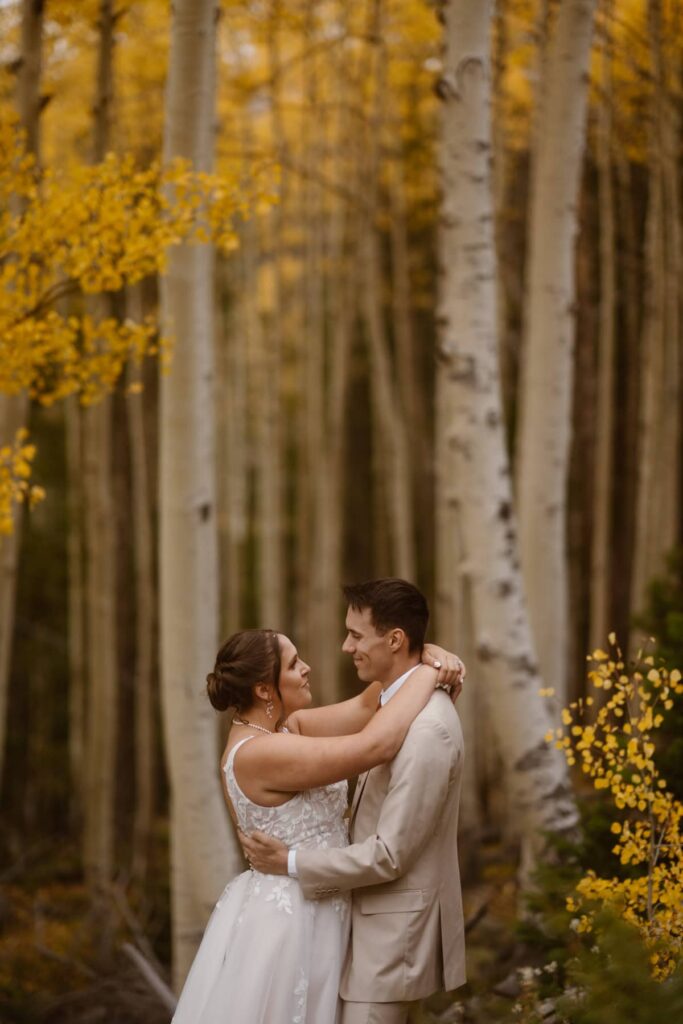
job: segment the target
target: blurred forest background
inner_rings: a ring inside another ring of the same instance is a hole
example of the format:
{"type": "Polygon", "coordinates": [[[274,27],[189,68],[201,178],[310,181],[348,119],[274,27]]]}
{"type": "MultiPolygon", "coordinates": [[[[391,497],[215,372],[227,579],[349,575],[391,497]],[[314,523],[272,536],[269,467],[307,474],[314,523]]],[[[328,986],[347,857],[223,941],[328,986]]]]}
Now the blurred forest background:
{"type": "Polygon", "coordinates": [[[412,579],[427,593],[434,617],[429,637],[463,656],[469,675],[459,706],[468,746],[460,855],[467,883],[471,981],[466,991],[422,1010],[424,1020],[592,1020],[588,1003],[559,1009],[553,1000],[568,989],[599,992],[601,1021],[673,1019],[682,1006],[683,882],[679,810],[683,789],[679,667],[683,667],[683,379],[682,106],[683,4],[663,0],[174,0],[1,0],[0,21],[0,1017],[1,1021],[165,1021],[214,901],[241,861],[217,780],[223,730],[202,693],[220,638],[258,624],[288,633],[311,664],[313,690],[323,703],[354,693],[355,677],[340,651],[344,613],[339,584],[390,574],[412,579]],[[607,691],[635,685],[626,705],[650,677],[646,700],[661,698],[667,721],[637,717],[642,750],[618,736],[629,769],[601,776],[582,725],[563,742],[572,701],[598,731],[607,691]],[[640,934],[613,920],[584,949],[569,893],[589,870],[614,881],[640,934]],[[650,822],[656,853],[625,861],[611,846],[627,815],[650,822]],[[671,804],[657,806],[648,743],[653,729],[671,804]],[[535,918],[525,918],[519,890],[536,878],[535,918]],[[653,637],[633,676],[616,647],[635,657],[643,635],[653,637]],[[618,982],[632,977],[637,1019],[618,982]],[[623,796],[616,783],[642,784],[647,793],[623,796]],[[653,882],[661,849],[672,870],[653,882]],[[587,676],[586,655],[597,648],[597,670],[587,676]],[[649,878],[637,896],[618,887],[649,878]]]}

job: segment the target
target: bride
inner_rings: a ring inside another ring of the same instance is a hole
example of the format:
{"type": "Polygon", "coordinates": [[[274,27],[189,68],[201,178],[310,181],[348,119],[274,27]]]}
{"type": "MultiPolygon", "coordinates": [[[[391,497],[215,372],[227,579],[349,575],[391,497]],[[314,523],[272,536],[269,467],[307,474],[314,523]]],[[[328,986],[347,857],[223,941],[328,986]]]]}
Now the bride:
{"type": "MultiPolygon", "coordinates": [[[[229,811],[237,828],[246,834],[258,829],[293,847],[336,847],[348,845],[346,824],[347,778],[394,759],[413,720],[439,685],[455,682],[456,669],[443,669],[437,677],[437,657],[449,655],[428,644],[421,665],[391,701],[378,710],[380,683],[372,683],[357,697],[332,706],[311,709],[310,667],[302,660],[290,638],[269,630],[248,630],[234,634],[218,652],[214,670],[207,678],[208,697],[217,710],[235,709],[222,764],[222,778],[229,811]]],[[[172,1024],[333,1024],[337,1020],[339,981],[347,944],[350,914],[346,894],[315,901],[305,900],[295,879],[247,870],[232,880],[219,898],[180,997],[172,1024]]]]}

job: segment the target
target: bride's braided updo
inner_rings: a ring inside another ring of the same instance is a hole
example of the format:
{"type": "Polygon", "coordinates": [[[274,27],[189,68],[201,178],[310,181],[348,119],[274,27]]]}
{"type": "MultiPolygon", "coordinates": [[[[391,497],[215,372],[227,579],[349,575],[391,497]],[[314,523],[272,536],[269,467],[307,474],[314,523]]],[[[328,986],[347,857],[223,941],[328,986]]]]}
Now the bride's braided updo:
{"type": "Polygon", "coordinates": [[[266,629],[252,629],[234,633],[219,650],[213,671],[207,675],[207,693],[212,706],[221,712],[233,707],[239,714],[249,710],[254,704],[254,687],[260,683],[272,683],[279,697],[280,655],[278,632],[266,629]]]}

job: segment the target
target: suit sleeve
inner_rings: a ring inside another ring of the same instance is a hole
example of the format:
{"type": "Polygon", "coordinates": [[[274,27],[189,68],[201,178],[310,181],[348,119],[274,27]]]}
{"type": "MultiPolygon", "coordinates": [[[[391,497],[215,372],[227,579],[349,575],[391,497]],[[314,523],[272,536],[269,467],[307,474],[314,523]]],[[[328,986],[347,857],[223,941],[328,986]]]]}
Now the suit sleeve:
{"type": "Polygon", "coordinates": [[[455,775],[455,766],[462,751],[457,749],[456,741],[441,722],[417,720],[411,728],[402,747],[392,762],[389,788],[382,806],[376,832],[365,840],[340,849],[313,850],[301,848],[297,851],[297,874],[304,896],[308,898],[318,898],[361,887],[389,882],[405,874],[414,863],[436,826],[455,775]]]}

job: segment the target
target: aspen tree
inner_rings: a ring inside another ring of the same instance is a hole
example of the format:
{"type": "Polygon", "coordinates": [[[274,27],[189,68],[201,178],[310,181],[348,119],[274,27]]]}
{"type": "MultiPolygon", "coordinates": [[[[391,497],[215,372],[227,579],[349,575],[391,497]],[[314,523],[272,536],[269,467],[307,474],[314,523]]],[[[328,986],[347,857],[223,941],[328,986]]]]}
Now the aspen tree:
{"type": "Polygon", "coordinates": [[[575,262],[574,244],[578,229],[577,200],[584,147],[588,73],[595,0],[566,0],[560,6],[547,47],[533,142],[526,275],[525,325],[519,398],[520,420],[517,445],[516,488],[518,503],[522,570],[541,674],[560,702],[565,702],[567,678],[569,616],[566,540],[567,479],[570,436],[574,338],[575,262]]]}
{"type": "MultiPolygon", "coordinates": [[[[130,362],[127,371],[126,417],[129,436],[135,605],[134,729],[135,771],[135,800],[132,866],[133,875],[140,883],[146,880],[154,809],[155,747],[154,717],[156,709],[153,674],[156,621],[156,600],[154,570],[154,533],[152,517],[152,502],[153,484],[150,454],[146,434],[144,403],[147,396],[143,390],[142,367],[130,362]]],[[[141,284],[137,284],[127,289],[126,300],[131,318],[138,323],[144,319],[144,302],[141,284]]]]}
{"type": "MultiPolygon", "coordinates": [[[[284,212],[287,197],[281,193],[280,201],[264,220],[262,237],[272,269],[272,285],[267,296],[267,307],[258,311],[261,321],[259,334],[257,388],[253,412],[256,418],[256,467],[259,567],[258,582],[259,622],[283,631],[285,608],[284,492],[283,476],[285,463],[282,430],[282,404],[281,387],[284,353],[284,330],[283,283],[281,277],[281,254],[284,212]]],[[[271,22],[270,41],[270,67],[273,78],[273,132],[276,148],[281,140],[279,89],[278,17],[281,13],[276,5],[271,22]]],[[[254,281],[258,283],[258,274],[254,273],[254,281]]]]}
{"type": "MultiPolygon", "coordinates": [[[[17,84],[17,103],[21,126],[25,133],[26,149],[40,163],[40,123],[44,0],[21,0],[21,50],[17,84]]],[[[14,515],[14,530],[9,534],[0,536],[0,782],[3,774],[8,689],[15,615],[16,588],[21,540],[21,509],[14,515]]],[[[15,395],[0,394],[0,439],[14,438],[19,430],[25,427],[28,415],[28,400],[25,394],[15,395]]]]}
{"type": "MultiPolygon", "coordinates": [[[[323,125],[315,113],[320,99],[319,86],[320,71],[315,51],[318,29],[315,0],[307,0],[303,13],[303,30],[308,51],[301,68],[302,101],[306,113],[302,127],[302,157],[305,176],[300,188],[301,210],[304,235],[300,300],[304,343],[297,359],[299,397],[297,475],[297,555],[295,571],[298,595],[298,634],[316,672],[326,639],[319,634],[319,601],[323,599],[319,550],[322,514],[329,467],[325,465],[324,446],[324,422],[326,398],[325,367],[325,331],[323,289],[323,248],[324,212],[321,186],[317,178],[321,164],[323,125]]],[[[320,674],[318,693],[323,702],[334,699],[330,687],[334,681],[320,674]]]]}
{"type": "Polygon", "coordinates": [[[681,440],[681,314],[680,310],[681,218],[680,187],[676,162],[680,137],[680,117],[668,89],[670,79],[672,92],[676,96],[676,80],[680,78],[674,56],[668,68],[662,0],[649,0],[648,18],[653,76],[648,163],[648,206],[645,243],[646,287],[641,346],[641,388],[635,536],[631,591],[631,607],[636,612],[643,607],[649,581],[664,570],[666,553],[681,540],[680,450],[681,440]]]}
{"type": "Polygon", "coordinates": [[[382,297],[382,264],[377,222],[379,207],[378,191],[381,161],[380,141],[382,137],[386,87],[386,41],[384,37],[384,0],[370,0],[368,21],[372,52],[369,60],[373,99],[369,121],[370,137],[367,141],[366,172],[368,184],[365,223],[361,226],[360,257],[362,272],[362,307],[371,366],[371,388],[375,441],[373,456],[375,485],[386,497],[386,518],[376,509],[376,530],[390,535],[390,573],[411,580],[415,578],[415,534],[406,418],[399,406],[393,363],[389,346],[382,297]]]}
{"type": "Polygon", "coordinates": [[[454,418],[456,394],[445,374],[440,372],[436,376],[436,442],[435,561],[435,617],[436,635],[443,646],[457,652],[468,668],[468,681],[457,701],[457,709],[467,741],[467,756],[464,763],[460,805],[459,832],[464,874],[475,864],[482,821],[479,793],[479,763],[483,719],[488,712],[477,682],[476,653],[474,646],[474,624],[472,620],[472,592],[466,568],[462,534],[463,524],[459,512],[457,464],[453,445],[449,442],[448,427],[454,418]]]}
{"type": "Polygon", "coordinates": [[[245,306],[251,284],[244,272],[244,245],[234,259],[220,259],[223,288],[223,317],[217,364],[219,384],[218,419],[219,434],[218,453],[220,500],[219,526],[223,545],[221,562],[223,587],[221,602],[221,635],[227,637],[239,629],[243,621],[243,584],[246,561],[245,547],[248,533],[248,478],[249,444],[248,438],[247,321],[245,306]]]}
{"type": "MultiPolygon", "coordinates": [[[[391,322],[396,366],[397,400],[411,443],[407,447],[409,486],[418,531],[430,521],[432,513],[432,453],[425,404],[425,389],[419,367],[418,355],[419,349],[414,321],[410,239],[408,230],[409,214],[407,199],[406,154],[400,149],[390,170],[389,197],[390,201],[391,285],[391,322]]],[[[415,572],[420,571],[416,563],[415,572]]]]}
{"type": "MultiPolygon", "coordinates": [[[[84,791],[84,863],[86,878],[96,899],[101,899],[103,887],[111,881],[114,869],[114,821],[116,784],[117,694],[118,687],[116,609],[116,550],[112,463],[112,407],[110,395],[105,395],[101,401],[89,407],[84,414],[83,459],[86,565],[87,683],[87,719],[84,791]]],[[[97,71],[93,126],[93,163],[104,160],[110,144],[113,90],[114,0],[101,0],[99,8],[97,71]]],[[[108,296],[94,296],[89,301],[92,314],[99,319],[109,308],[108,296]]]]}
{"type": "Polygon", "coordinates": [[[528,872],[542,843],[542,831],[565,832],[574,828],[577,818],[566,769],[559,754],[545,742],[550,718],[538,691],[542,678],[538,671],[517,559],[517,545],[508,456],[505,445],[496,326],[496,270],[491,173],[490,78],[490,2],[453,0],[445,6],[445,67],[438,91],[444,101],[441,150],[442,202],[440,222],[439,367],[440,383],[438,435],[443,435],[451,454],[441,462],[438,504],[456,502],[462,540],[444,553],[461,560],[450,568],[467,579],[472,598],[473,645],[477,658],[470,670],[485,691],[515,815],[523,840],[523,876],[528,872]]]}
{"type": "Polygon", "coordinates": [[[72,395],[65,400],[65,447],[66,451],[68,519],[67,530],[68,594],[68,655],[69,677],[68,706],[68,736],[71,791],[71,822],[76,828],[82,820],[84,804],[85,767],[86,664],[87,654],[86,640],[87,634],[85,588],[85,538],[83,466],[83,411],[77,397],[72,395]]]}
{"type": "MultiPolygon", "coordinates": [[[[162,375],[160,402],[160,658],[165,745],[171,792],[171,864],[174,982],[178,988],[186,974],[213,903],[226,882],[242,866],[238,847],[230,828],[219,781],[216,717],[205,695],[204,680],[217,650],[218,603],[214,412],[214,257],[210,245],[190,246],[182,245],[171,252],[161,284],[161,312],[165,331],[174,339],[173,362],[169,373],[162,375]]],[[[215,57],[217,0],[176,0],[173,10],[170,62],[166,94],[164,160],[182,157],[191,160],[196,171],[210,171],[214,150],[215,57]]]]}
{"type": "MultiPolygon", "coordinates": [[[[307,606],[306,648],[316,675],[316,691],[322,704],[339,700],[339,638],[342,632],[341,577],[341,546],[344,500],[342,481],[344,441],[344,420],[354,299],[349,283],[352,277],[346,252],[352,213],[348,203],[312,184],[310,193],[306,275],[316,275],[307,287],[309,323],[308,381],[315,394],[307,393],[310,413],[309,431],[314,435],[307,438],[307,466],[312,477],[308,493],[311,519],[310,572],[303,576],[307,606]]],[[[330,153],[342,152],[348,141],[348,104],[344,100],[337,115],[312,131],[309,141],[311,167],[330,153]]],[[[305,94],[312,110],[320,100],[319,81],[322,76],[314,58],[309,57],[305,94]]],[[[329,75],[340,74],[329,56],[324,63],[329,75]]],[[[309,36],[313,30],[312,4],[308,14],[309,36]]],[[[339,20],[346,30],[346,11],[338,11],[339,20]]]]}
{"type": "Polygon", "coordinates": [[[616,268],[615,219],[612,149],[612,114],[613,96],[611,74],[612,53],[609,34],[612,5],[610,0],[603,0],[603,39],[600,57],[601,67],[601,96],[598,110],[596,152],[597,157],[600,235],[600,296],[598,350],[598,384],[596,400],[596,423],[593,526],[590,578],[590,645],[593,650],[604,644],[608,633],[615,627],[610,618],[610,582],[612,577],[611,540],[611,521],[614,465],[613,454],[614,447],[616,268]]]}

